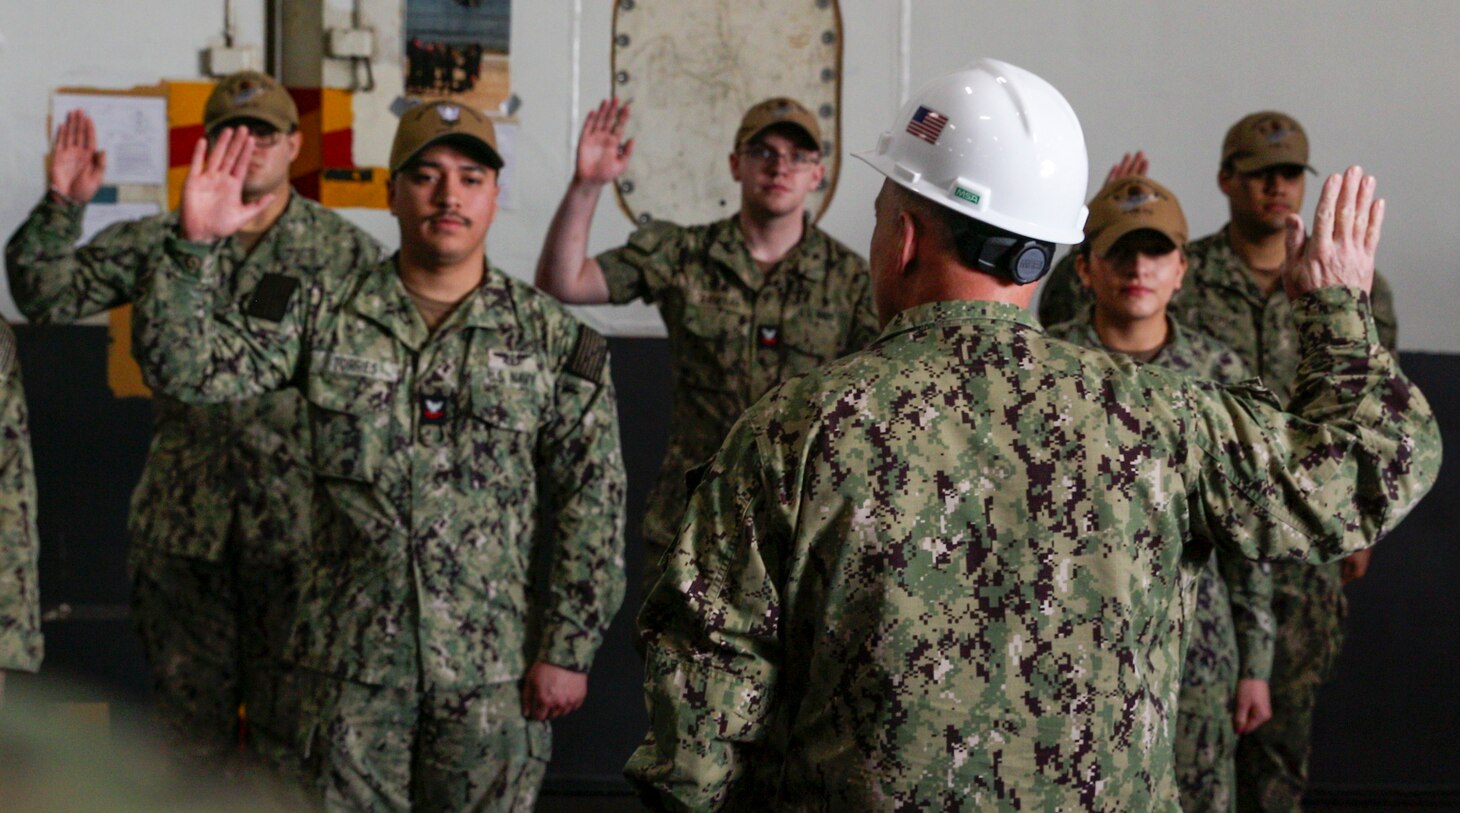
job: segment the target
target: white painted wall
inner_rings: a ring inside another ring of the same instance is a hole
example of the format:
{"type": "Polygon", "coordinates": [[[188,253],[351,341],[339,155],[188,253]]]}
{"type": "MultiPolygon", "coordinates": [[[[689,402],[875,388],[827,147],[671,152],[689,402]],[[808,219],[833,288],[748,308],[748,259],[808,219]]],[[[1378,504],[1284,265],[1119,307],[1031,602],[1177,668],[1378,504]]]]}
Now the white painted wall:
{"type": "MultiPolygon", "coordinates": [[[[1460,60],[1453,56],[1453,32],[1460,31],[1460,4],[1428,0],[1271,2],[1236,0],[1218,4],[1177,4],[1132,0],[1074,3],[1051,0],[840,0],[844,21],[843,144],[871,146],[900,106],[900,92],[984,54],[1031,68],[1063,90],[1082,118],[1091,153],[1091,190],[1122,151],[1140,146],[1153,157],[1153,174],[1180,195],[1195,235],[1207,234],[1225,222],[1225,203],[1214,183],[1224,129],[1246,112],[1275,107],[1295,115],[1310,132],[1315,167],[1328,172],[1357,161],[1376,174],[1390,206],[1380,264],[1395,286],[1404,349],[1460,352],[1460,322],[1450,314],[1460,297],[1460,265],[1450,244],[1460,166],[1443,143],[1460,131],[1460,60]],[[901,48],[904,31],[916,50],[901,48]]],[[[128,86],[197,75],[197,53],[222,31],[222,0],[51,0],[0,3],[0,190],[0,234],[13,230],[43,190],[44,125],[49,90],[58,85],[128,86]]],[[[494,263],[529,277],[548,221],[571,172],[572,145],[584,110],[609,91],[610,0],[535,0],[518,3],[513,22],[513,87],[523,99],[515,206],[503,212],[488,241],[494,263]]],[[[864,249],[871,227],[871,201],[881,179],[856,160],[848,160],[823,227],[855,248],[864,249]]],[[[588,318],[619,333],[642,334],[659,331],[652,309],[593,309],[588,318]]],[[[594,251],[622,242],[631,226],[606,195],[591,234],[594,251]]],[[[399,15],[388,0],[364,0],[369,22],[380,27],[389,57],[398,60],[399,15]]],[[[263,0],[236,0],[240,43],[263,45],[263,0]]],[[[356,114],[377,118],[399,84],[398,69],[377,64],[376,75],[386,86],[356,114]]],[[[346,212],[391,246],[398,242],[392,220],[382,212],[346,212]]],[[[357,163],[384,163],[381,139],[365,138],[357,149],[357,163]]],[[[325,0],[331,17],[345,16],[348,2],[325,0]]],[[[7,293],[0,293],[0,312],[16,317],[7,293]]]]}

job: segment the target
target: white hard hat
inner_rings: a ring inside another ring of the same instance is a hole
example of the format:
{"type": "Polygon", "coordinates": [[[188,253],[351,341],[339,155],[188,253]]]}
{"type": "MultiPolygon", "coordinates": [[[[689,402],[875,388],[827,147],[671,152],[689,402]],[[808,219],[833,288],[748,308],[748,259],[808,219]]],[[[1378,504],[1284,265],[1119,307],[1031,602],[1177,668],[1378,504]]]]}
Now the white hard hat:
{"type": "Polygon", "coordinates": [[[920,195],[990,225],[1027,238],[1071,245],[1083,240],[1088,160],[1082,129],[1072,107],[1051,84],[1024,69],[993,59],[980,59],[960,70],[934,80],[915,93],[899,114],[892,128],[881,135],[876,150],[855,154],[894,182],[920,195]]]}

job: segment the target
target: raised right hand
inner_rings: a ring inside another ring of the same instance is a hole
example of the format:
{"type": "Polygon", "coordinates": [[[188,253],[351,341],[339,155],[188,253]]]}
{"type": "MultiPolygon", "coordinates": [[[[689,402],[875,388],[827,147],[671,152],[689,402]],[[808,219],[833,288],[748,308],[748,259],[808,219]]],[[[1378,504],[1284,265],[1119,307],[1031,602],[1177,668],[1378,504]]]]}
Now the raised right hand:
{"type": "Polygon", "coordinates": [[[602,184],[613,182],[625,169],[632,154],[633,140],[624,142],[622,138],[629,115],[629,103],[621,103],[615,97],[602,101],[597,109],[588,113],[578,145],[575,181],[602,184]]]}
{"type": "Polygon", "coordinates": [[[223,129],[210,149],[206,139],[200,138],[196,143],[188,176],[183,183],[179,219],[181,235],[186,241],[209,242],[232,235],[264,210],[274,198],[270,193],[250,202],[244,202],[242,190],[254,147],[253,138],[245,127],[223,129]]]}
{"type": "Polygon", "coordinates": [[[1314,217],[1313,234],[1306,235],[1302,218],[1293,213],[1287,216],[1286,253],[1282,274],[1288,299],[1295,299],[1307,292],[1326,287],[1348,286],[1370,292],[1374,274],[1375,254],[1379,244],[1385,208],[1384,199],[1374,197],[1376,181],[1357,166],[1351,166],[1343,175],[1330,175],[1324,184],[1314,217]]]}
{"type": "Polygon", "coordinates": [[[106,165],[106,153],[96,149],[96,135],[94,122],[82,110],[71,110],[58,129],[52,151],[48,176],[49,187],[76,203],[85,204],[93,198],[102,184],[106,165]]]}

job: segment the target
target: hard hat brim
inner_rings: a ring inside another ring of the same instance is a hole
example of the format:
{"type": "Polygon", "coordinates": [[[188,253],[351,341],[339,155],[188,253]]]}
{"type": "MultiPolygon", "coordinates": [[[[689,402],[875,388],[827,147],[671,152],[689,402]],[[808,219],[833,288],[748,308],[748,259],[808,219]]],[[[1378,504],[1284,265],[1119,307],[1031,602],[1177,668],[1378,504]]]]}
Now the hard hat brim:
{"type": "Polygon", "coordinates": [[[874,149],[852,154],[895,183],[935,203],[952,209],[981,222],[1027,238],[1065,245],[1076,245],[1084,240],[1083,225],[1089,209],[1082,206],[1079,223],[1069,230],[1053,229],[1002,215],[995,211],[979,209],[954,196],[951,191],[931,183],[916,172],[902,169],[886,154],[874,149]]]}

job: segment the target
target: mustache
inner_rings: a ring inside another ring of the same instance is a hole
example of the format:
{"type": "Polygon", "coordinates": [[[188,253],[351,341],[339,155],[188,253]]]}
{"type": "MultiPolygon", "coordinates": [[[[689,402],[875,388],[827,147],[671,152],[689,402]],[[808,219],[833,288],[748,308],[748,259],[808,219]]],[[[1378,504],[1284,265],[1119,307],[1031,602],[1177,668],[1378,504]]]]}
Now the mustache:
{"type": "Polygon", "coordinates": [[[432,215],[427,218],[427,221],[433,224],[448,221],[458,223],[465,225],[471,225],[471,220],[457,212],[451,211],[444,211],[432,215]]]}

